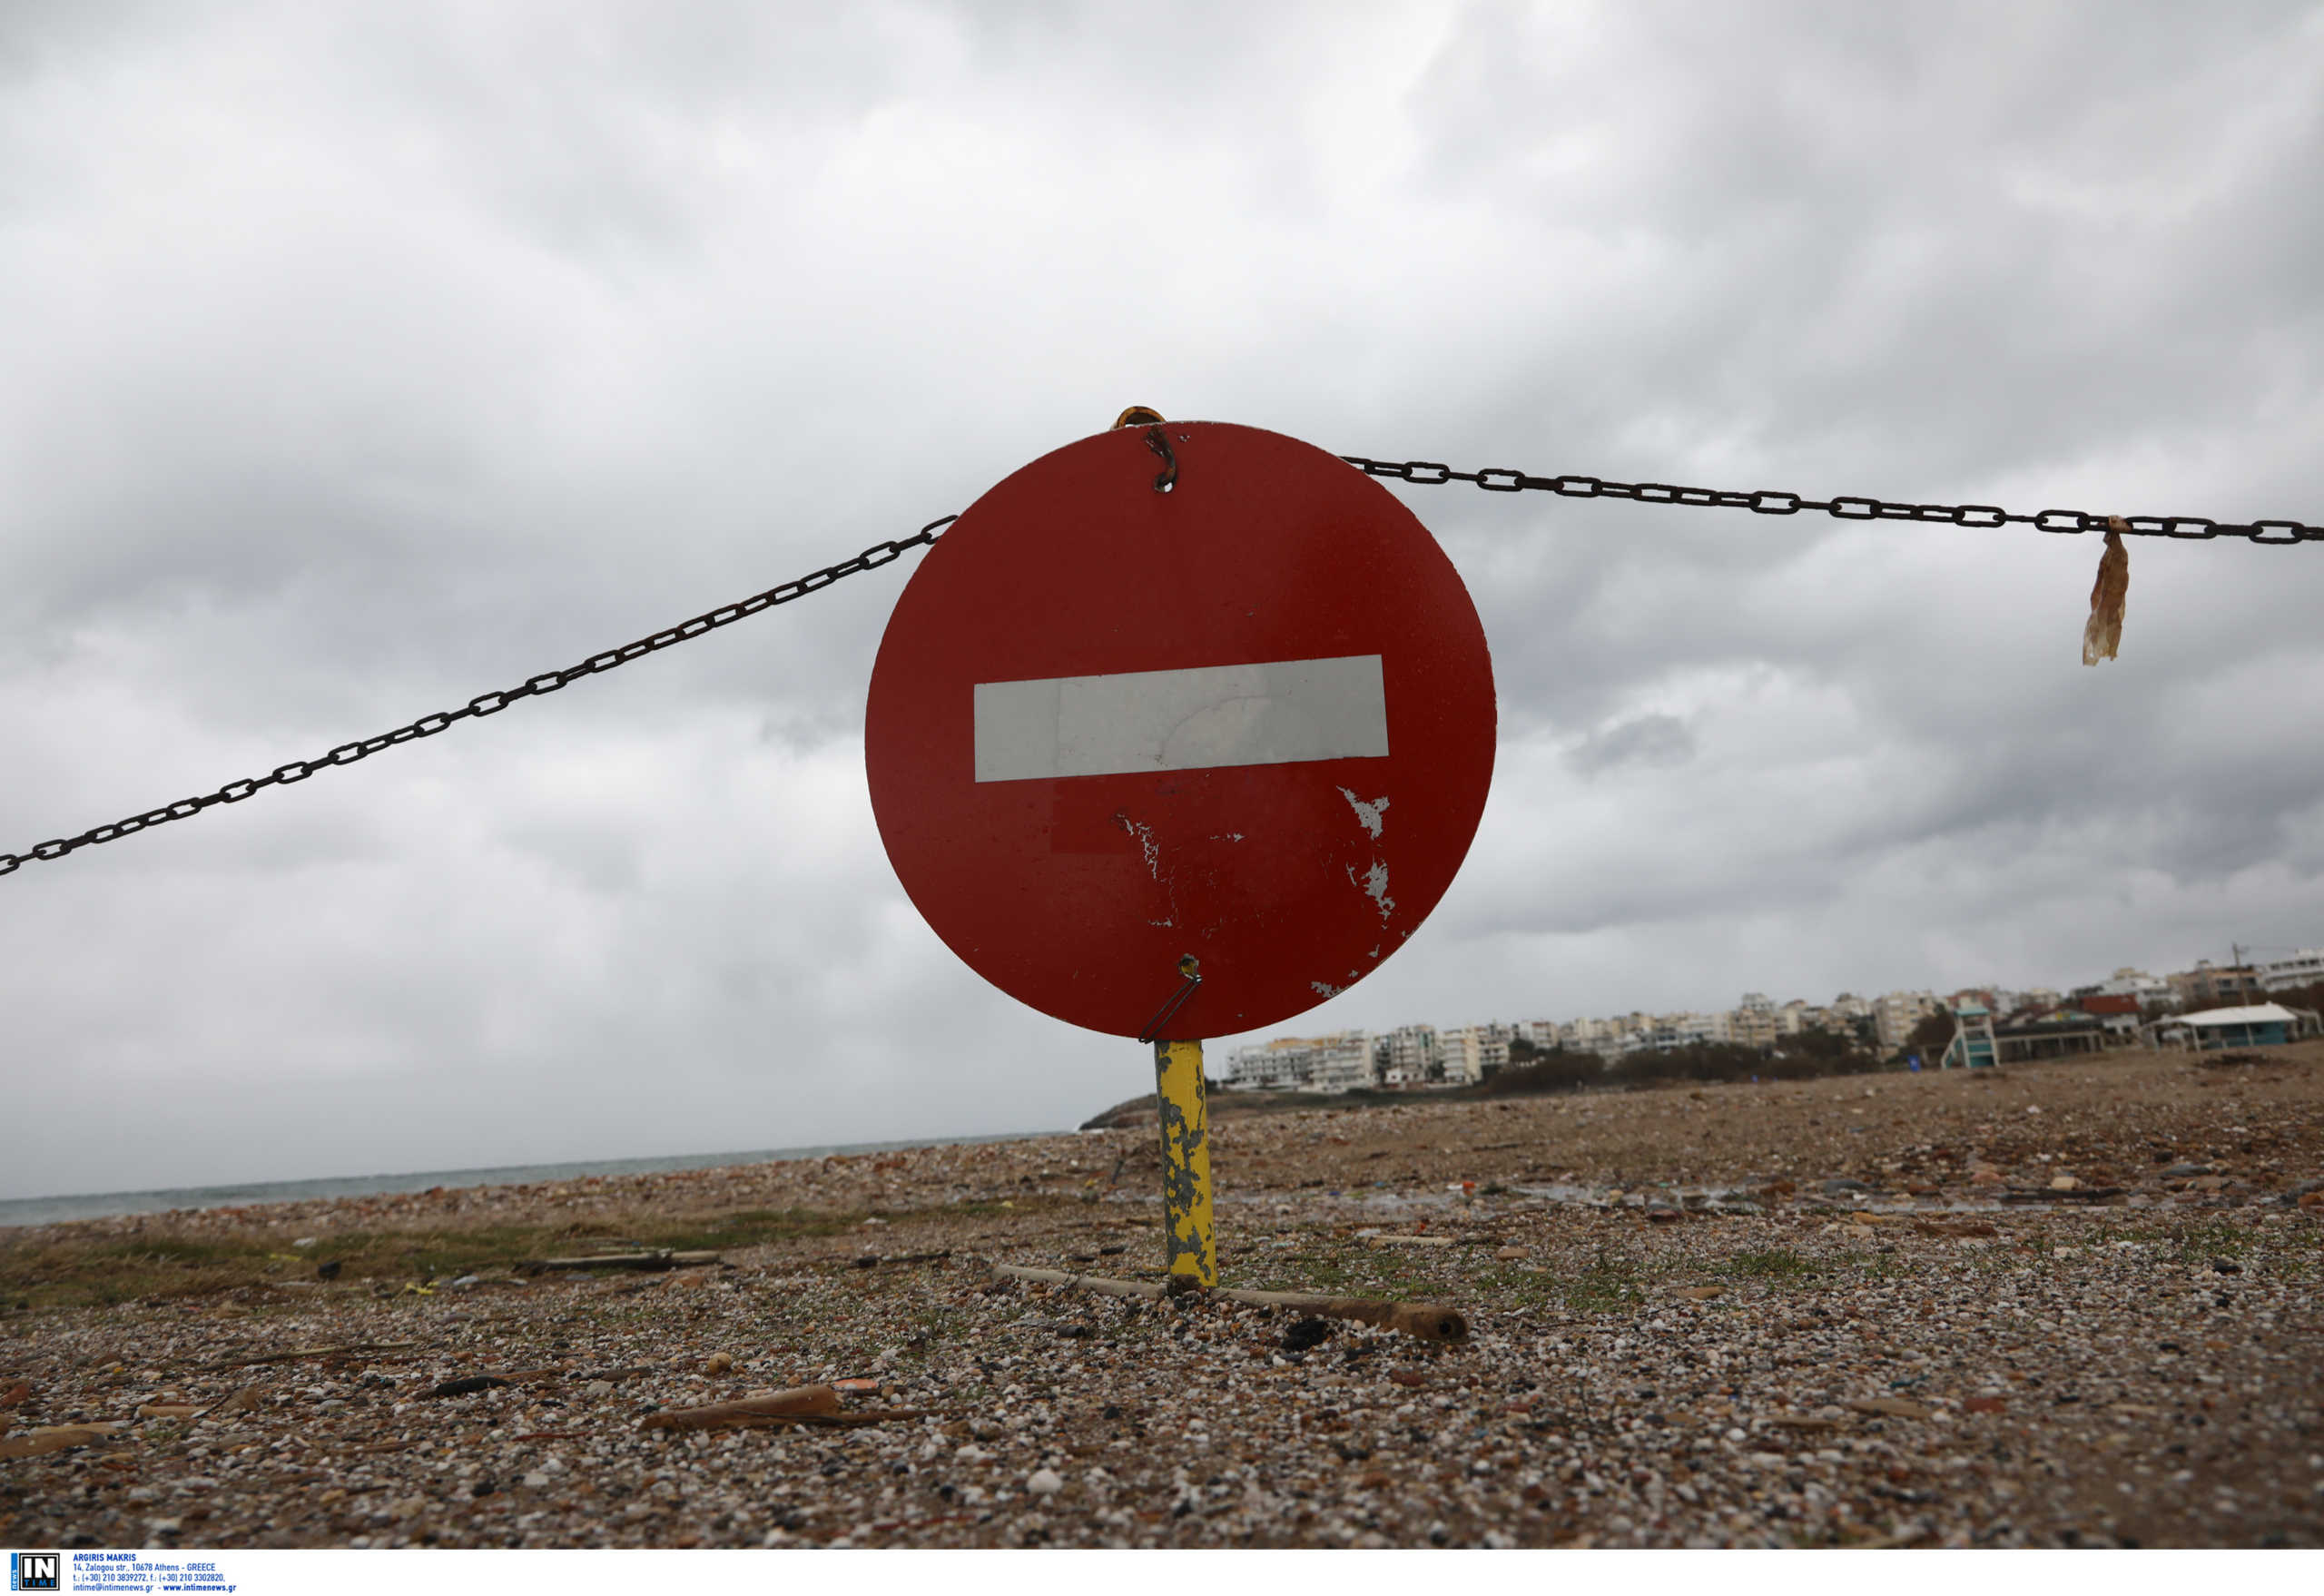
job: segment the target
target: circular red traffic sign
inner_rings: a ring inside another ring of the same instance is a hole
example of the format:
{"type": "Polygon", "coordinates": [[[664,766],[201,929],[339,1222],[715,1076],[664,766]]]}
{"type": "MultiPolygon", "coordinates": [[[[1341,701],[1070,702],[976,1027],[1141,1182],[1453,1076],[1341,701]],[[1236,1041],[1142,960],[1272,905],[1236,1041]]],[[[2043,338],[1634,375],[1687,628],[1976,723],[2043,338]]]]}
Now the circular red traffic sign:
{"type": "Polygon", "coordinates": [[[1452,566],[1423,526],[1381,485],[1315,447],[1253,428],[1202,422],[1162,426],[1177,473],[1168,492],[1156,488],[1164,463],[1144,428],[1121,429],[1068,445],[1019,469],[976,500],[920,564],[889,620],[870,684],[865,755],[876,822],[902,886],[941,940],[986,979],[1037,1010],[1098,1031],[1138,1037],[1179,988],[1181,960],[1194,958],[1203,980],[1159,1032],[1174,1040],[1229,1034],[1279,1023],[1356,982],[1400,947],[1443,894],[1472,840],[1491,781],[1496,724],[1490,658],[1473,605],[1452,566]]]}

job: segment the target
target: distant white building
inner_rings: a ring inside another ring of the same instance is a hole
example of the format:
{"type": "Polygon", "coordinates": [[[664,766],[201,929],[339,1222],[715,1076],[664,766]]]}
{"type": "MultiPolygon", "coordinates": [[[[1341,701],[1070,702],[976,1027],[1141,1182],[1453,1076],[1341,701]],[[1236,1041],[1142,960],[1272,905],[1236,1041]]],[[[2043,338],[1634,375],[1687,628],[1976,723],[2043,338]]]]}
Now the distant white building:
{"type": "Polygon", "coordinates": [[[2102,996],[2129,996],[2136,998],[2142,1005],[2152,1002],[2175,1000],[2176,992],[2170,980],[2128,967],[2116,970],[2107,980],[2075,989],[2074,997],[2102,996]]]}
{"type": "Polygon", "coordinates": [[[1305,1089],[1312,1067],[1312,1052],[1305,1039],[1277,1039],[1264,1044],[1238,1049],[1230,1057],[1225,1084],[1231,1090],[1297,1090],[1305,1089]]]}
{"type": "Polygon", "coordinates": [[[1675,1046],[1699,1046],[1726,1041],[1730,1037],[1733,1016],[1723,1012],[1707,1013],[1688,1012],[1668,1017],[1664,1024],[1658,1026],[1658,1044],[1660,1033],[1666,1030],[1673,1038],[1675,1046]]]}
{"type": "Polygon", "coordinates": [[[1780,1033],[1777,1011],[1771,1000],[1763,993],[1746,993],[1736,1010],[1728,1016],[1728,1039],[1741,1045],[1765,1049],[1773,1048],[1780,1033]]]}
{"type": "Polygon", "coordinates": [[[1613,1022],[1603,1020],[1583,1018],[1566,1022],[1558,1027],[1556,1044],[1569,1050],[1610,1055],[1618,1049],[1618,1031],[1613,1022]]]}
{"type": "Polygon", "coordinates": [[[1872,1001],[1852,993],[1843,992],[1837,996],[1827,1010],[1832,1014],[1846,1021],[1874,1017],[1875,1007],[1872,1001]]]}
{"type": "Polygon", "coordinates": [[[1882,995],[1873,1005],[1876,1031],[1881,1048],[1892,1051],[1901,1047],[1922,1019],[1936,1011],[1937,1005],[1933,992],[1922,991],[1896,991],[1882,995]]]}
{"type": "Polygon", "coordinates": [[[1375,1080],[1373,1039],[1364,1031],[1352,1031],[1315,1038],[1279,1038],[1259,1046],[1239,1049],[1230,1057],[1226,1084],[1232,1090],[1300,1090],[1337,1093],[1370,1087],[1375,1080]]]}
{"type": "Polygon", "coordinates": [[[1310,1043],[1309,1090],[1335,1093],[1370,1088],[1374,1084],[1374,1050],[1370,1037],[1360,1030],[1315,1039],[1310,1043]]]}
{"type": "Polygon", "coordinates": [[[2262,990],[2272,992],[2290,990],[2324,981],[2324,948],[2309,948],[2296,951],[2287,958],[2259,962],[2255,968],[2262,990]]]}
{"type": "Polygon", "coordinates": [[[1386,1055],[1381,1069],[1382,1080],[1390,1085],[1418,1085],[1439,1078],[1442,1072],[1439,1036],[1434,1028],[1425,1025],[1403,1025],[1387,1033],[1381,1039],[1386,1055]]]}
{"type": "Polygon", "coordinates": [[[1507,1067],[1509,1060],[1509,1043],[1514,1032],[1510,1026],[1488,1023],[1438,1031],[1444,1080],[1448,1084],[1474,1084],[1507,1067]]]}

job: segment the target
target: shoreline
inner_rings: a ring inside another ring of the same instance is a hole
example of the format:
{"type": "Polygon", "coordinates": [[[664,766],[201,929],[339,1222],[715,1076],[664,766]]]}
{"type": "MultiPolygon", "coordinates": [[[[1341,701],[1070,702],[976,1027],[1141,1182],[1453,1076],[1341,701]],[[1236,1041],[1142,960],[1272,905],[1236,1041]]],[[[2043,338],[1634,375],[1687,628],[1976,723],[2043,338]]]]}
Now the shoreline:
{"type": "Polygon", "coordinates": [[[0,1234],[0,1444],[63,1424],[118,1427],[0,1469],[0,1533],[25,1544],[133,1546],[2324,1546],[2324,1047],[2307,1043],[2233,1069],[2153,1054],[1965,1072],[1226,1117],[1211,1127],[1225,1285],[1447,1305],[1471,1326],[1452,1346],[1195,1294],[1147,1304],[995,1278],[996,1261],[1136,1281],[1161,1267],[1157,1155],[1149,1130],[1114,1130],[744,1166],[89,1221],[0,1234]],[[839,1379],[860,1429],[644,1430],[654,1414],[839,1379]],[[713,1252],[696,1266],[527,1274],[524,1260],[638,1246],[713,1252]]]}
{"type": "Polygon", "coordinates": [[[862,1154],[1033,1139],[1068,1132],[1041,1130],[649,1157],[568,1160],[546,1164],[413,1171],[99,1193],[73,1193],[0,1199],[0,1232],[84,1220],[234,1209],[310,1201],[419,1193],[437,1188],[524,1187],[584,1177],[654,1174],[862,1154]],[[18,1211],[45,1207],[70,1208],[89,1205],[110,1205],[85,1211],[14,1217],[18,1211]],[[166,1199],[207,1198],[191,1203],[166,1199]]]}

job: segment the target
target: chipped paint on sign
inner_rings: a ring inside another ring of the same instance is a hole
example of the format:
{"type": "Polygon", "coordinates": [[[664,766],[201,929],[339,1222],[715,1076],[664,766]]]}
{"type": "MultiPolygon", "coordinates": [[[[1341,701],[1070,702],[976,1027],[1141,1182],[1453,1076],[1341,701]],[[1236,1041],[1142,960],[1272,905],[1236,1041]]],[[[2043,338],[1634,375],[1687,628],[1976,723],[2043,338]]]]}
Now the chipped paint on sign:
{"type": "Polygon", "coordinates": [[[1290,764],[1389,755],[1382,655],[1375,655],[976,684],[973,688],[974,781],[983,783],[1290,764]]]}
{"type": "Polygon", "coordinates": [[[1132,820],[1124,813],[1118,811],[1114,817],[1114,823],[1137,842],[1148,876],[1163,888],[1168,900],[1168,909],[1166,917],[1159,919],[1148,918],[1145,923],[1157,928],[1175,928],[1178,911],[1174,882],[1166,878],[1161,866],[1160,847],[1151,825],[1132,820]]]}
{"type": "Polygon", "coordinates": [[[1115,823],[1137,841],[1149,876],[1159,882],[1161,879],[1159,865],[1159,850],[1151,826],[1130,819],[1124,813],[1117,812],[1115,823]]]}
{"type": "Polygon", "coordinates": [[[1366,895],[1374,901],[1384,922],[1388,921],[1395,906],[1395,900],[1388,895],[1388,870],[1384,862],[1374,860],[1361,882],[1357,882],[1353,866],[1346,871],[1352,883],[1358,884],[1366,895]]]}
{"type": "Polygon", "coordinates": [[[1384,795],[1370,803],[1362,802],[1349,788],[1342,787],[1338,790],[1353,809],[1359,822],[1373,838],[1377,839],[1383,834],[1383,813],[1390,805],[1390,799],[1384,795]]]}
{"type": "Polygon", "coordinates": [[[1309,982],[1310,988],[1324,999],[1334,997],[1346,989],[1318,980],[1309,982]]]}

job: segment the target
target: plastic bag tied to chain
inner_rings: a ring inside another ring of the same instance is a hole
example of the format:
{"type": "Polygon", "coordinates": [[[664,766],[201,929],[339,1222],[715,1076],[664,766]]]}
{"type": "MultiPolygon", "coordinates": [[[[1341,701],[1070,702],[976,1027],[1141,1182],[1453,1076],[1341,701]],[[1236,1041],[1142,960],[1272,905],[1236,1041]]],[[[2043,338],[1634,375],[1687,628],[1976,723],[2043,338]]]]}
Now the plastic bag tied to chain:
{"type": "Polygon", "coordinates": [[[2083,635],[2083,664],[2093,667],[2102,660],[2117,658],[2125,612],[2128,578],[2128,554],[2121,535],[2127,528],[2121,517],[2112,516],[2091,599],[2091,607],[2083,635]]]}

